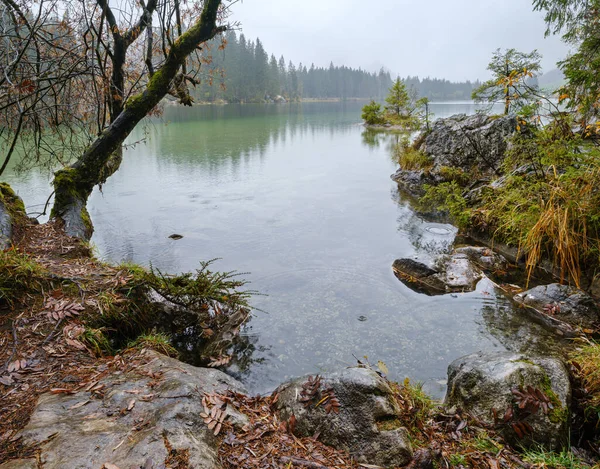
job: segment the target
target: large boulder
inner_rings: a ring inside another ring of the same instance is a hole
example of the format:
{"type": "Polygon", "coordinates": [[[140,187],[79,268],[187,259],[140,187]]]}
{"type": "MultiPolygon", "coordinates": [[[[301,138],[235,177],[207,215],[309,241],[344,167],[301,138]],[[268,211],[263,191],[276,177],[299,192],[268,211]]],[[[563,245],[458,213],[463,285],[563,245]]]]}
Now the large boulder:
{"type": "Polygon", "coordinates": [[[0,250],[5,250],[11,246],[13,235],[13,228],[18,222],[26,219],[25,207],[22,200],[12,189],[7,183],[0,183],[0,250]]]}
{"type": "Polygon", "coordinates": [[[567,441],[569,425],[569,408],[571,400],[571,390],[568,372],[565,366],[559,359],[548,357],[531,357],[511,352],[477,353],[460,358],[452,363],[448,369],[448,389],[445,401],[445,405],[450,412],[460,409],[487,425],[496,427],[508,441],[516,445],[530,446],[538,443],[550,449],[560,449],[567,441]]]}
{"type": "Polygon", "coordinates": [[[278,404],[278,412],[281,419],[287,421],[296,420],[292,426],[294,433],[299,436],[312,436],[318,434],[320,441],[333,447],[349,451],[359,462],[388,467],[404,466],[412,460],[412,449],[406,429],[401,427],[398,418],[400,411],[389,384],[374,371],[364,368],[350,368],[338,373],[327,374],[320,377],[306,377],[297,379],[281,386],[275,391],[279,393],[278,404]],[[327,404],[331,405],[333,396],[340,405],[329,409],[327,404]],[[328,395],[332,397],[324,402],[320,402],[328,395]]]}
{"type": "Polygon", "coordinates": [[[576,288],[569,286],[556,283],[552,284],[539,286],[514,296],[514,300],[523,305],[528,306],[543,314],[549,315],[576,327],[589,328],[595,327],[600,321],[600,309],[594,299],[584,292],[576,288]]]}
{"type": "MultiPolygon", "coordinates": [[[[108,375],[88,391],[83,390],[74,394],[45,394],[41,396],[29,423],[19,435],[26,445],[41,444],[41,463],[45,469],[101,469],[106,462],[122,469],[154,467],[164,467],[168,457],[178,457],[187,463],[186,467],[207,469],[220,467],[217,455],[217,440],[199,414],[203,411],[202,398],[205,393],[223,393],[228,390],[243,391],[241,384],[218,370],[196,368],[152,352],[147,352],[151,361],[134,371],[124,374],[117,372],[108,375]],[[90,393],[99,388],[103,389],[103,397],[90,393]]],[[[24,460],[0,465],[1,469],[27,466],[31,461],[24,460]]],[[[243,417],[229,410],[233,422],[243,417]]]]}
{"type": "Polygon", "coordinates": [[[512,115],[499,117],[494,117],[479,113],[471,116],[460,114],[444,119],[438,119],[429,133],[423,141],[419,150],[432,158],[436,166],[446,166],[470,171],[475,168],[484,173],[493,174],[499,169],[503,161],[508,146],[507,139],[516,131],[517,123],[516,117],[512,115]]]}

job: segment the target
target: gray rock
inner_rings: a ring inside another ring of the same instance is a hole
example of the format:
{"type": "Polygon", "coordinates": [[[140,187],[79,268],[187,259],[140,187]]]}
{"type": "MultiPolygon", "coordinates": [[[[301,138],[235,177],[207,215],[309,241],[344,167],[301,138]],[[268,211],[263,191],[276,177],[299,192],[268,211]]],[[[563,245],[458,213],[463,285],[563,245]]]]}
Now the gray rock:
{"type": "Polygon", "coordinates": [[[481,173],[496,173],[503,161],[508,145],[507,139],[516,131],[517,121],[515,116],[504,116],[496,118],[482,114],[468,116],[460,114],[444,119],[438,119],[419,149],[432,158],[436,166],[448,166],[469,171],[476,167],[481,173]]]}
{"type": "Polygon", "coordinates": [[[477,284],[483,277],[483,273],[471,261],[467,255],[463,253],[453,252],[451,255],[442,257],[439,261],[440,273],[435,275],[446,285],[446,290],[452,292],[463,292],[475,290],[477,284]]]}
{"type": "MultiPolygon", "coordinates": [[[[150,363],[128,374],[110,374],[99,383],[105,385],[105,393],[102,399],[93,398],[89,392],[82,391],[72,395],[54,394],[45,394],[41,396],[29,423],[20,434],[25,444],[43,443],[50,435],[56,435],[41,446],[41,457],[45,469],[99,469],[105,463],[111,463],[122,469],[143,467],[149,458],[156,467],[161,467],[167,455],[164,437],[168,438],[170,445],[177,450],[189,450],[189,466],[196,468],[218,468],[217,441],[199,414],[203,411],[201,401],[203,393],[224,392],[229,389],[239,392],[243,391],[241,384],[218,370],[196,368],[152,352],[147,352],[153,358],[150,363]],[[141,396],[151,396],[146,402],[141,396]],[[155,386],[148,386],[154,380],[155,386]]],[[[0,466],[1,469],[7,469],[12,466],[0,466]]],[[[244,418],[238,415],[234,421],[244,418]]]]}
{"type": "Polygon", "coordinates": [[[413,197],[419,198],[425,194],[424,186],[434,184],[442,181],[436,179],[430,171],[426,172],[422,170],[405,170],[400,167],[391,177],[399,186],[403,191],[413,197]]]}
{"type": "Polygon", "coordinates": [[[438,277],[439,271],[435,270],[420,262],[407,258],[395,260],[392,266],[393,271],[396,277],[403,283],[412,290],[430,295],[438,295],[446,293],[446,286],[438,277]]]}
{"type": "Polygon", "coordinates": [[[563,363],[555,358],[531,357],[511,352],[488,353],[477,353],[463,357],[453,362],[448,369],[448,391],[444,402],[450,412],[460,409],[486,424],[497,427],[508,441],[516,445],[528,446],[540,443],[550,449],[557,449],[567,442],[569,423],[569,408],[571,401],[571,390],[568,372],[563,363]],[[553,406],[546,414],[541,408],[535,413],[528,415],[518,408],[513,390],[526,389],[528,386],[540,390],[550,399],[553,406]],[[520,439],[511,424],[518,421],[526,422],[532,427],[532,431],[520,439]],[[503,423],[503,417],[508,408],[513,409],[514,417],[507,423],[503,423]],[[493,416],[495,410],[501,422],[496,422],[493,416]]]}
{"type": "Polygon", "coordinates": [[[410,259],[398,259],[393,264],[393,270],[397,278],[410,288],[416,291],[431,295],[437,295],[454,292],[462,292],[473,291],[484,275],[481,269],[470,258],[477,258],[474,250],[469,257],[468,252],[463,252],[456,250],[452,254],[441,256],[436,262],[435,270],[417,261],[410,259]]]}
{"type": "Polygon", "coordinates": [[[500,270],[506,270],[509,265],[508,261],[500,254],[496,253],[491,249],[486,247],[472,246],[465,246],[454,249],[454,252],[458,254],[463,254],[467,256],[469,260],[485,270],[493,272],[500,270]]]}
{"type": "Polygon", "coordinates": [[[406,429],[401,427],[397,418],[400,411],[388,383],[375,372],[364,368],[350,368],[338,373],[323,375],[320,391],[307,407],[300,400],[303,386],[307,381],[307,377],[294,380],[279,387],[278,411],[280,418],[287,421],[294,415],[296,420],[294,432],[299,436],[312,436],[319,433],[319,440],[325,444],[348,451],[361,462],[388,467],[403,466],[412,460],[412,449],[406,429]],[[332,412],[328,414],[322,405],[315,407],[327,387],[332,389],[340,404],[339,413],[332,412]]]}
{"type": "Polygon", "coordinates": [[[573,287],[556,283],[537,287],[514,296],[514,300],[535,310],[555,317],[571,325],[587,328],[593,327],[600,319],[600,309],[594,299],[584,292],[573,287]]]}
{"type": "MultiPolygon", "coordinates": [[[[417,198],[424,194],[423,186],[427,184],[432,185],[438,184],[446,180],[443,175],[442,167],[449,167],[463,170],[464,173],[485,181],[496,176],[504,160],[508,144],[508,138],[516,132],[517,121],[515,116],[492,117],[482,114],[477,114],[470,116],[461,114],[443,119],[438,119],[429,133],[423,138],[418,138],[418,150],[430,157],[432,164],[427,170],[407,170],[400,168],[391,178],[399,184],[402,190],[417,198]]],[[[480,195],[481,189],[477,187],[477,192],[468,195],[468,198],[476,200],[480,195]]]]}

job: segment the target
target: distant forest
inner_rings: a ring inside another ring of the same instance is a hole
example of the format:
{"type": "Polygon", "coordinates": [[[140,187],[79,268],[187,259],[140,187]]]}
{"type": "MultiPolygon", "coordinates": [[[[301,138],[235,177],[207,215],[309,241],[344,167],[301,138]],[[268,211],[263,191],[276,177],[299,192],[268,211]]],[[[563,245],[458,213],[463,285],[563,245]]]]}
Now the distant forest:
{"type": "MultiPolygon", "coordinates": [[[[390,72],[383,69],[376,73],[332,64],[327,68],[317,67],[313,64],[309,67],[301,63],[297,65],[281,56],[278,60],[273,54],[269,56],[260,40],[250,41],[242,34],[238,35],[232,30],[225,35],[225,47],[222,47],[220,41],[213,41],[211,45],[212,57],[210,64],[204,64],[205,78],[196,88],[194,95],[197,101],[212,102],[221,100],[229,102],[261,102],[274,100],[279,96],[292,101],[303,99],[349,99],[354,98],[382,100],[386,95],[393,82],[390,72]]],[[[409,88],[413,88],[419,97],[427,97],[432,100],[470,99],[472,88],[479,86],[478,82],[455,83],[442,79],[419,78],[409,76],[405,80],[409,88]]]]}

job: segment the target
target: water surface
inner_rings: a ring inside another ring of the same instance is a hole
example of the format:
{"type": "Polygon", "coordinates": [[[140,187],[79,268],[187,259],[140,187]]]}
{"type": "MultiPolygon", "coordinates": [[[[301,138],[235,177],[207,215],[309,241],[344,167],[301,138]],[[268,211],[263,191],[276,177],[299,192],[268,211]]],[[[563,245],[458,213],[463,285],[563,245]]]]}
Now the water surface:
{"type": "MultiPolygon", "coordinates": [[[[216,107],[166,108],[163,121],[154,121],[147,128],[147,142],[127,148],[121,169],[90,199],[90,212],[96,228],[93,241],[102,257],[112,262],[131,261],[174,273],[196,269],[200,261],[220,257],[218,269],[250,272],[251,287],[267,295],[254,298],[254,305],[260,309],[243,332],[244,353],[230,369],[253,392],[267,392],[286,378],[344,367],[367,355],[370,362],[385,361],[394,379],[411,378],[425,382],[428,390],[439,396],[444,393],[447,365],[457,357],[480,350],[537,349],[550,339],[537,328],[520,320],[511,303],[484,280],[474,293],[428,297],[409,290],[393,276],[391,265],[396,258],[412,257],[427,261],[450,247],[457,231],[450,225],[428,222],[416,214],[389,178],[397,166],[389,151],[397,136],[366,135],[360,123],[360,103],[313,103],[301,105],[232,105],[216,107]],[[167,237],[175,232],[185,237],[178,242],[167,237]]],[[[47,174],[9,177],[33,210],[49,195],[47,174]]],[[[476,111],[472,103],[443,103],[430,106],[437,117],[476,111]]],[[[140,128],[128,141],[135,142],[145,136],[140,128]]]]}

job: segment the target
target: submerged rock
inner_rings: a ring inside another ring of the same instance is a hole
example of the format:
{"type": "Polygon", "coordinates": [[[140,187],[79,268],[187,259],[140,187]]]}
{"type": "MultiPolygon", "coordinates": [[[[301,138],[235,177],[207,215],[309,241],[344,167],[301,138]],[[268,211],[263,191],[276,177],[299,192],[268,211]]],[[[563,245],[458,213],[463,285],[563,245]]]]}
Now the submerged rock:
{"type": "Polygon", "coordinates": [[[459,358],[448,367],[448,390],[444,404],[451,412],[460,409],[487,425],[496,427],[511,444],[529,446],[539,443],[550,449],[559,449],[567,442],[569,425],[569,408],[571,401],[571,390],[568,372],[563,363],[558,359],[549,357],[531,357],[510,352],[499,353],[478,353],[459,358]],[[521,409],[519,403],[527,402],[521,409]]]}
{"type": "Polygon", "coordinates": [[[25,207],[22,200],[12,189],[7,183],[0,183],[0,250],[5,250],[11,246],[13,235],[13,228],[20,219],[26,219],[25,207]]]}
{"type": "Polygon", "coordinates": [[[454,249],[454,252],[458,254],[463,254],[467,256],[469,260],[488,272],[494,272],[506,270],[509,266],[509,264],[505,257],[495,252],[491,248],[476,246],[465,246],[454,249]]]}
{"type": "Polygon", "coordinates": [[[388,467],[403,466],[412,460],[412,451],[407,430],[401,427],[398,418],[400,412],[389,384],[374,371],[363,368],[350,368],[338,373],[322,375],[318,387],[307,377],[294,380],[279,387],[278,412],[281,419],[289,422],[293,415],[295,422],[293,426],[294,433],[299,436],[313,436],[319,433],[319,441],[339,449],[346,449],[360,462],[388,467]],[[332,393],[339,402],[338,412],[332,410],[328,413],[324,404],[317,405],[328,391],[332,393]],[[314,393],[309,390],[317,387],[314,393]]]}
{"type": "MultiPolygon", "coordinates": [[[[217,440],[199,414],[204,411],[201,401],[204,393],[220,393],[230,390],[242,392],[242,385],[218,370],[196,368],[149,351],[151,362],[127,374],[112,373],[100,381],[105,395],[100,399],[83,390],[73,395],[47,393],[41,396],[28,425],[19,433],[25,445],[41,444],[41,460],[45,469],[83,468],[99,469],[107,462],[121,468],[162,467],[169,453],[167,444],[188,460],[188,468],[220,468],[217,456],[217,440]]],[[[1,469],[28,467],[29,462],[24,460],[1,465],[1,469]]],[[[231,411],[233,420],[237,414],[231,411]]]]}
{"type": "Polygon", "coordinates": [[[586,328],[593,328],[600,320],[600,309],[594,299],[584,292],[576,288],[569,286],[556,283],[548,285],[539,286],[514,296],[514,300],[521,304],[528,306],[541,313],[554,317],[571,325],[586,328]]]}
{"type": "Polygon", "coordinates": [[[444,255],[438,258],[433,268],[412,259],[399,259],[393,262],[393,270],[397,278],[410,288],[416,291],[430,295],[437,295],[455,292],[465,292],[474,291],[478,283],[484,276],[483,270],[497,270],[494,268],[505,265],[505,259],[484,248],[470,246],[456,249],[449,255],[444,255]]]}

